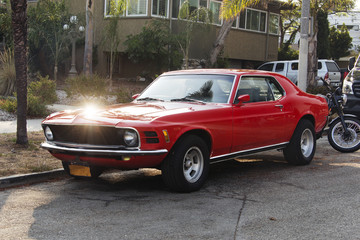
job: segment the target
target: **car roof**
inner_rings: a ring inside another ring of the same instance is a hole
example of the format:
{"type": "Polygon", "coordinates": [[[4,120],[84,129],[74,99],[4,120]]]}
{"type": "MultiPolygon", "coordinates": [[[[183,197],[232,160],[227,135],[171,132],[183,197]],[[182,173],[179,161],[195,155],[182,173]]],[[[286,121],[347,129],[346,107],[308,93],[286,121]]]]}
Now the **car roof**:
{"type": "Polygon", "coordinates": [[[245,73],[252,73],[254,74],[259,73],[263,73],[263,71],[256,70],[250,69],[193,69],[189,70],[181,70],[166,72],[162,74],[162,76],[167,75],[173,75],[192,74],[224,74],[237,75],[245,73]]]}

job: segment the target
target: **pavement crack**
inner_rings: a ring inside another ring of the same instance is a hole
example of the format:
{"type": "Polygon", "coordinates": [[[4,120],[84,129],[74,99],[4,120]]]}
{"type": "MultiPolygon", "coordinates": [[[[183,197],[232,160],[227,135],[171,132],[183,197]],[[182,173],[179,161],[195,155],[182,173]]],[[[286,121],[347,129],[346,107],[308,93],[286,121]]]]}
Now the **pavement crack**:
{"type": "Polygon", "coordinates": [[[247,201],[247,197],[245,194],[244,196],[241,208],[240,208],[237,221],[235,230],[234,235],[234,240],[236,240],[237,234],[239,228],[241,217],[247,201]]]}

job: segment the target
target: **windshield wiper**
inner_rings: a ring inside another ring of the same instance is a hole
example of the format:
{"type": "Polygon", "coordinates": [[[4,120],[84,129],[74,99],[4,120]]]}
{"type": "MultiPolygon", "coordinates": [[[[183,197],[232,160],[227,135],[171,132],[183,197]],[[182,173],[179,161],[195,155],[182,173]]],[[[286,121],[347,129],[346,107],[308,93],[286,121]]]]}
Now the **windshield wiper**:
{"type": "Polygon", "coordinates": [[[183,101],[190,102],[195,102],[205,104],[205,102],[200,100],[186,97],[182,98],[172,99],[169,101],[175,102],[179,102],[183,101]]]}
{"type": "Polygon", "coordinates": [[[165,101],[160,99],[149,97],[143,97],[145,98],[135,99],[138,101],[163,101],[161,102],[165,101]]]}

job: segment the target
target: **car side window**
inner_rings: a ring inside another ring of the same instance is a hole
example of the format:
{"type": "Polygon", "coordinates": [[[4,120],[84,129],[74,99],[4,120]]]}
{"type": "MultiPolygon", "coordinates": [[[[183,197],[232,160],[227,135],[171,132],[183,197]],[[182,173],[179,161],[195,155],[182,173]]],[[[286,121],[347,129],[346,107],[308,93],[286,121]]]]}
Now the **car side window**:
{"type": "Polygon", "coordinates": [[[275,72],[280,72],[284,70],[284,63],[279,63],[276,65],[275,72]]]}
{"type": "Polygon", "coordinates": [[[338,72],[340,71],[338,67],[335,63],[331,62],[326,62],[326,66],[327,66],[329,72],[338,72]]]}
{"type": "Polygon", "coordinates": [[[320,62],[318,62],[318,70],[321,69],[322,69],[322,63],[320,62]]]}
{"type": "Polygon", "coordinates": [[[280,99],[283,95],[283,91],[278,82],[274,79],[270,77],[247,76],[241,78],[239,86],[237,92],[236,96],[235,103],[237,103],[237,98],[242,95],[248,94],[250,97],[250,102],[259,102],[272,101],[280,99]]]}
{"type": "Polygon", "coordinates": [[[269,71],[273,71],[273,68],[274,64],[272,63],[270,64],[265,64],[260,67],[259,66],[259,70],[269,71]]]}
{"type": "Polygon", "coordinates": [[[291,70],[298,70],[298,63],[292,63],[291,66],[291,70]]]}

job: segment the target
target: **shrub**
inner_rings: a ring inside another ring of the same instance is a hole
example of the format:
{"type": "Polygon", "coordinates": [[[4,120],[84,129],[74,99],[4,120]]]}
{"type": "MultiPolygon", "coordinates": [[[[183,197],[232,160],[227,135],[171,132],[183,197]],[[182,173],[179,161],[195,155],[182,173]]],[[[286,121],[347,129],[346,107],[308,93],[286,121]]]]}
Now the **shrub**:
{"type": "Polygon", "coordinates": [[[15,113],[17,108],[17,103],[16,98],[7,98],[5,99],[0,99],[0,109],[1,109],[10,113],[15,113]]]}
{"type": "Polygon", "coordinates": [[[307,93],[316,94],[314,95],[318,94],[327,95],[325,94],[329,93],[329,89],[325,86],[308,86],[306,93],[307,91],[307,93]]]}
{"type": "Polygon", "coordinates": [[[72,78],[67,78],[66,81],[67,86],[65,90],[69,98],[70,97],[76,95],[80,95],[86,99],[88,98],[105,96],[107,93],[107,79],[104,79],[97,75],[89,76],[89,77],[84,75],[80,75],[72,78]]]}
{"type": "Polygon", "coordinates": [[[29,84],[28,89],[28,95],[31,96],[35,96],[39,97],[40,100],[42,105],[55,103],[57,100],[56,89],[56,85],[55,81],[50,80],[48,76],[44,77],[38,76],[39,80],[38,81],[34,81],[29,84]]]}
{"type": "Polygon", "coordinates": [[[133,100],[132,96],[136,94],[140,93],[146,88],[147,84],[145,83],[138,83],[140,84],[135,84],[130,86],[126,86],[124,85],[119,87],[119,88],[116,93],[116,102],[119,103],[127,103],[133,101],[133,100]]]}
{"type": "MultiPolygon", "coordinates": [[[[28,87],[27,104],[27,115],[31,117],[42,117],[47,115],[48,113],[46,106],[48,104],[54,103],[57,99],[56,92],[56,86],[55,82],[48,79],[48,77],[39,77],[39,80],[31,82],[28,87]]],[[[17,99],[13,97],[8,97],[0,100],[0,108],[8,112],[12,113],[16,113],[17,107],[17,99]]]]}
{"type": "Polygon", "coordinates": [[[41,97],[36,95],[28,94],[28,98],[27,115],[30,116],[34,117],[37,116],[39,117],[46,116],[48,113],[46,106],[43,101],[41,97]]]}
{"type": "Polygon", "coordinates": [[[7,96],[11,96],[16,90],[16,75],[15,70],[14,55],[12,50],[8,49],[3,52],[0,51],[0,95],[7,96]]]}

